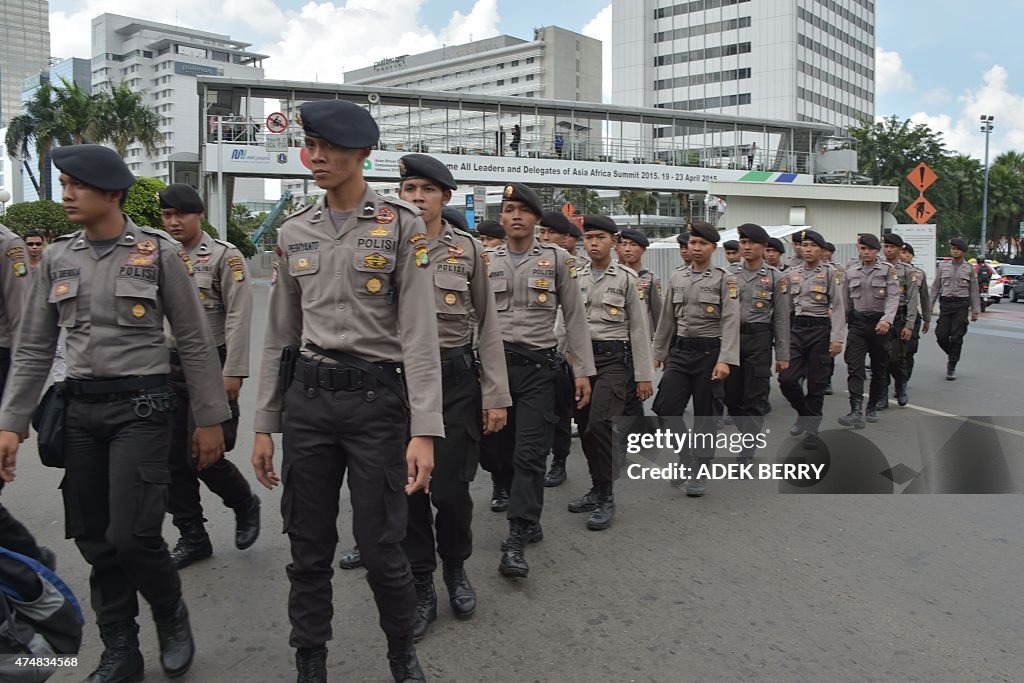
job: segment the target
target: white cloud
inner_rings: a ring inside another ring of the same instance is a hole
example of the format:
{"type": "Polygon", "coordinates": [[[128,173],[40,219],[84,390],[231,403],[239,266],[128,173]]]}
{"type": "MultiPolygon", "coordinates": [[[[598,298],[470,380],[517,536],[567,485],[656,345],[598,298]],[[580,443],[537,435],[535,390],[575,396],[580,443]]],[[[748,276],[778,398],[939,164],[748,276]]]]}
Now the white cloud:
{"type": "Polygon", "coordinates": [[[592,19],[583,26],[580,32],[585,35],[602,41],[602,97],[604,102],[610,102],[612,90],[612,5],[610,4],[605,7],[592,19]]]}
{"type": "Polygon", "coordinates": [[[884,94],[898,91],[909,90],[913,89],[913,80],[911,75],[906,71],[899,53],[895,51],[887,51],[878,45],[875,58],[876,66],[876,89],[879,94],[884,94]]]}
{"type": "Polygon", "coordinates": [[[1003,66],[996,64],[984,73],[980,87],[975,90],[965,91],[958,99],[961,106],[960,113],[954,116],[946,113],[932,114],[922,111],[910,116],[914,122],[926,124],[943,134],[948,147],[959,152],[982,158],[984,153],[985,136],[981,133],[979,117],[983,114],[995,116],[995,127],[990,139],[990,155],[993,157],[1003,151],[1024,148],[1024,122],[1018,114],[1024,109],[1024,95],[1010,92],[1008,72],[1003,66]]]}

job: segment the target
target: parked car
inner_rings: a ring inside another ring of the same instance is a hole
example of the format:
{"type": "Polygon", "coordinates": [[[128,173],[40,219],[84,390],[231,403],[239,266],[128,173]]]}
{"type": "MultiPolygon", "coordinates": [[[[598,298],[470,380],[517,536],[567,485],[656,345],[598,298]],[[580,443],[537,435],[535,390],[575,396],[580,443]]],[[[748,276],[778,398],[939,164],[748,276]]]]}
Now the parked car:
{"type": "Polygon", "coordinates": [[[1024,265],[1011,265],[1007,264],[999,267],[1001,277],[1004,281],[1003,285],[1004,289],[1004,296],[1008,297],[1012,303],[1020,300],[1024,300],[1024,265]]]}
{"type": "Polygon", "coordinates": [[[993,303],[997,303],[1003,298],[1010,298],[1011,294],[1012,286],[1019,277],[1024,274],[1024,265],[999,264],[994,267],[995,273],[991,279],[989,287],[989,296],[993,303]]]}
{"type": "MultiPolygon", "coordinates": [[[[1001,284],[996,290],[995,286],[1000,277],[993,264],[986,262],[984,265],[988,270],[989,275],[988,282],[983,283],[979,276],[979,290],[982,312],[986,309],[988,305],[996,304],[1000,302],[1002,294],[1002,288],[1001,284]]],[[[972,264],[977,272],[978,266],[976,262],[972,264]]]]}

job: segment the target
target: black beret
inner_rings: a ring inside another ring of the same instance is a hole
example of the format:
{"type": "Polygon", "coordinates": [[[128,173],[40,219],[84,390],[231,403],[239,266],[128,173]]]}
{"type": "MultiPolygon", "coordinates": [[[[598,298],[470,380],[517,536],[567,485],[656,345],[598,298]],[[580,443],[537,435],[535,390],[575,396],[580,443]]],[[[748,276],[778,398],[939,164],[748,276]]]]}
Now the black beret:
{"type": "Polygon", "coordinates": [[[96,144],[81,144],[56,147],[51,152],[53,164],[62,172],[78,181],[104,191],[121,191],[129,189],[134,184],[136,179],[120,156],[112,149],[96,144]]]}
{"type": "Polygon", "coordinates": [[[503,193],[503,201],[518,201],[525,205],[539,218],[543,215],[544,211],[539,197],[534,190],[523,184],[519,183],[512,183],[505,186],[503,193]]]}
{"type": "Polygon", "coordinates": [[[802,230],[795,234],[799,239],[800,242],[809,241],[813,242],[822,248],[827,248],[828,243],[820,233],[812,230],[802,230]]]}
{"type": "Polygon", "coordinates": [[[305,135],[316,138],[322,138],[335,145],[346,148],[353,149],[372,147],[379,142],[379,129],[376,122],[366,109],[354,103],[342,100],[325,100],[304,103],[299,108],[300,119],[305,135]]]}
{"type": "Polygon", "coordinates": [[[556,232],[563,235],[573,235],[575,227],[570,219],[560,212],[554,211],[546,211],[542,213],[539,223],[543,226],[556,232]]]}
{"type": "Polygon", "coordinates": [[[481,222],[477,226],[477,231],[479,235],[484,236],[501,239],[505,239],[506,235],[504,229],[499,222],[491,220],[486,220],[481,222]]]}
{"type": "Polygon", "coordinates": [[[687,245],[690,238],[690,234],[685,230],[677,236],[677,242],[681,245],[687,245]]]}
{"type": "Polygon", "coordinates": [[[770,237],[767,241],[766,246],[774,249],[782,254],[786,253],[785,246],[783,242],[779,239],[774,237],[770,237]]]}
{"type": "Polygon", "coordinates": [[[450,206],[446,206],[442,209],[441,218],[455,227],[468,232],[469,228],[464,213],[450,206]]]}
{"type": "Polygon", "coordinates": [[[448,167],[442,162],[433,157],[422,154],[409,154],[400,158],[398,167],[400,176],[403,180],[409,178],[422,178],[435,182],[443,188],[455,191],[458,187],[448,167]]]}
{"type": "Polygon", "coordinates": [[[649,247],[649,238],[641,231],[636,229],[628,228],[622,230],[620,233],[620,239],[629,239],[645,249],[649,247]]]}
{"type": "MultiPolygon", "coordinates": [[[[769,241],[769,236],[766,230],[757,224],[748,223],[738,226],[737,231],[740,238],[745,238],[757,244],[767,245],[769,241]]],[[[726,244],[726,249],[730,248],[726,244]]]]}
{"type": "Polygon", "coordinates": [[[800,237],[801,231],[800,231],[793,233],[791,236],[791,240],[794,244],[798,244],[802,242],[802,240],[800,237]]]}
{"type": "Polygon", "coordinates": [[[707,222],[699,221],[688,225],[688,231],[692,237],[698,237],[713,243],[717,243],[720,239],[720,235],[716,228],[707,222]]]}
{"type": "Polygon", "coordinates": [[[177,183],[169,186],[158,193],[160,209],[173,209],[187,213],[202,213],[205,209],[202,198],[194,188],[187,184],[177,183]]]}
{"type": "Polygon", "coordinates": [[[915,255],[915,250],[913,246],[908,242],[904,242],[903,246],[902,244],[902,249],[908,252],[912,255],[915,255]]]}
{"type": "Polygon", "coordinates": [[[881,242],[876,235],[868,233],[863,233],[858,236],[858,245],[863,245],[871,249],[881,249],[881,242]]]}
{"type": "Polygon", "coordinates": [[[830,242],[826,242],[825,250],[835,253],[836,249],[836,248],[834,244],[830,242]]]}
{"type": "Polygon", "coordinates": [[[968,251],[968,247],[967,242],[960,238],[954,238],[950,240],[950,245],[958,248],[963,251],[968,251]]]}
{"type": "Polygon", "coordinates": [[[740,247],[738,240],[728,240],[723,243],[723,249],[731,251],[738,251],[740,247]]]}
{"type": "Polygon", "coordinates": [[[618,233],[619,229],[616,223],[609,217],[601,215],[584,215],[583,224],[584,231],[591,230],[598,230],[608,232],[614,235],[618,233]]]}
{"type": "Polygon", "coordinates": [[[892,245],[900,247],[905,243],[901,236],[892,232],[890,232],[883,235],[883,242],[886,244],[892,245]]]}

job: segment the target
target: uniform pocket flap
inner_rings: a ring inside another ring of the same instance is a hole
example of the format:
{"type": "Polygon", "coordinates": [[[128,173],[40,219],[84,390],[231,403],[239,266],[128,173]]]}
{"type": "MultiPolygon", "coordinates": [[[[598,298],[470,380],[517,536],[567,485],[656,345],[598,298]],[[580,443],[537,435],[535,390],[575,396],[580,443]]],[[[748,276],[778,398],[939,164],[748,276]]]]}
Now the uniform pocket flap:
{"type": "Polygon", "coordinates": [[[80,281],[77,279],[70,279],[58,280],[51,285],[50,294],[48,300],[51,304],[76,297],[78,293],[80,281]]]}
{"type": "Polygon", "coordinates": [[[722,296],[716,292],[707,292],[701,291],[699,294],[699,302],[702,303],[720,305],[722,296]]]}
{"type": "Polygon", "coordinates": [[[619,307],[623,307],[625,304],[625,299],[624,295],[610,292],[605,292],[602,296],[602,303],[610,306],[619,307]]]}
{"type": "Polygon", "coordinates": [[[213,276],[209,273],[194,273],[194,279],[197,287],[201,289],[212,289],[213,276]]]}
{"type": "Polygon", "coordinates": [[[319,269],[320,252],[300,252],[289,257],[289,274],[294,277],[304,276],[316,273],[319,269]]]}
{"type": "Polygon", "coordinates": [[[458,291],[468,291],[468,283],[465,277],[451,273],[434,273],[434,280],[435,284],[439,289],[458,291]]]}
{"type": "Polygon", "coordinates": [[[489,282],[492,292],[498,293],[502,293],[507,292],[508,288],[507,280],[503,278],[498,277],[490,278],[489,282]]]}
{"type": "Polygon", "coordinates": [[[171,484],[171,476],[169,468],[157,465],[141,465],[138,470],[139,479],[144,482],[150,484],[171,484]]]}
{"type": "Polygon", "coordinates": [[[530,289],[550,291],[554,289],[554,282],[552,278],[542,277],[530,277],[528,280],[528,285],[530,289]]]}
{"type": "Polygon", "coordinates": [[[157,284],[133,278],[117,278],[115,286],[115,297],[126,297],[156,301],[157,297],[158,288],[157,284]]]}
{"type": "Polygon", "coordinates": [[[674,304],[681,304],[686,302],[686,294],[685,290],[681,289],[674,289],[672,295],[672,300],[674,304]]]}

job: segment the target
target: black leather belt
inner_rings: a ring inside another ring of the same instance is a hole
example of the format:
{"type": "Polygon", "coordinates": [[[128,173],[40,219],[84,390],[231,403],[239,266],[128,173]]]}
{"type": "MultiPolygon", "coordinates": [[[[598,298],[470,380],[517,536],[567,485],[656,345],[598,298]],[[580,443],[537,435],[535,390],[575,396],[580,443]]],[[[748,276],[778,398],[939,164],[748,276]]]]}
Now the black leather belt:
{"type": "Polygon", "coordinates": [[[707,350],[720,348],[721,343],[721,339],[716,337],[712,338],[702,337],[677,337],[675,347],[678,350],[707,350]]]}
{"type": "Polygon", "coordinates": [[[628,342],[620,340],[611,340],[607,341],[592,341],[592,350],[595,355],[608,354],[624,353],[629,350],[629,346],[628,342]]]}
{"type": "Polygon", "coordinates": [[[851,322],[867,321],[872,322],[878,322],[883,316],[885,312],[865,312],[854,310],[850,310],[848,313],[848,320],[851,322]]]}
{"type": "MultiPolygon", "coordinates": [[[[372,390],[378,388],[378,382],[371,374],[357,368],[341,366],[331,362],[319,361],[305,357],[301,357],[297,360],[295,378],[307,387],[315,387],[331,391],[361,391],[365,389],[372,390]]],[[[383,371],[394,374],[401,374],[402,364],[389,362],[377,362],[373,364],[383,371]]]]}
{"type": "Polygon", "coordinates": [[[821,327],[828,327],[831,323],[831,319],[827,317],[820,317],[812,316],[798,315],[794,317],[794,327],[800,328],[821,327]]]}
{"type": "Polygon", "coordinates": [[[741,323],[740,328],[741,334],[752,334],[772,332],[774,326],[770,323],[741,323]]]}
{"type": "Polygon", "coordinates": [[[471,345],[465,345],[455,348],[442,350],[440,354],[442,372],[448,371],[469,369],[475,367],[476,361],[471,345]]]}
{"type": "Polygon", "coordinates": [[[509,364],[519,366],[539,365],[553,367],[558,360],[557,348],[539,349],[531,349],[505,341],[504,346],[506,361],[509,364]]]}
{"type": "Polygon", "coordinates": [[[969,298],[967,297],[940,296],[940,302],[943,303],[956,304],[961,303],[966,304],[969,302],[969,298]]]}
{"type": "Polygon", "coordinates": [[[68,396],[78,398],[95,401],[106,400],[116,400],[137,395],[145,390],[166,387],[169,381],[166,374],[94,380],[82,380],[69,378],[65,380],[65,390],[68,396]]]}

